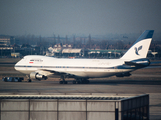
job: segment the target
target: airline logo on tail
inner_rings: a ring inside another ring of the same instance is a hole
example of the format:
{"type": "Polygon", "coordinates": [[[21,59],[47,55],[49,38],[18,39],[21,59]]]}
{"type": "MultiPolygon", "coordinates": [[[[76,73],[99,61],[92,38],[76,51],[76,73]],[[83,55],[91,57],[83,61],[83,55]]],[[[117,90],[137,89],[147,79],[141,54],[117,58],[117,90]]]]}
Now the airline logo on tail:
{"type": "Polygon", "coordinates": [[[142,48],[142,46],[138,47],[139,48],[135,47],[135,49],[134,47],[136,55],[139,55],[138,51],[139,52],[142,48]]]}
{"type": "Polygon", "coordinates": [[[147,56],[147,55],[149,48],[152,38],[154,31],[155,30],[146,30],[134,43],[130,48],[121,58],[122,59],[130,60],[134,60],[144,58],[148,57],[147,56]]]}

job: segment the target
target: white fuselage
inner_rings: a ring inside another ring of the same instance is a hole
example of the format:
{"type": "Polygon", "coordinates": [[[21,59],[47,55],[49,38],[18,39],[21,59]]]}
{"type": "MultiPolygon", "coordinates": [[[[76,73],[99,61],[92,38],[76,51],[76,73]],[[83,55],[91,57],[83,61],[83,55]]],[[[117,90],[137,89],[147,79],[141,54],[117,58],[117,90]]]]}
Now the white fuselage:
{"type": "Polygon", "coordinates": [[[131,75],[130,72],[140,68],[147,67],[150,63],[150,61],[146,58],[148,51],[152,38],[154,31],[155,30],[146,30],[135,42],[123,56],[119,59],[69,59],[57,58],[49,57],[45,56],[33,55],[26,56],[15,65],[15,69],[25,74],[29,74],[30,78],[41,80],[39,79],[47,79],[47,76],[52,75],[57,75],[62,77],[62,78],[64,82],[64,76],[67,77],[72,77],[82,79],[92,78],[103,77],[107,77],[115,75],[118,77],[129,76],[131,75]]]}
{"type": "Polygon", "coordinates": [[[36,56],[26,56],[15,65],[15,69],[25,74],[29,74],[32,72],[36,72],[34,71],[41,73],[41,74],[50,75],[56,72],[63,73],[80,77],[94,78],[99,77],[106,77],[114,75],[118,73],[123,73],[133,71],[134,69],[129,68],[123,69],[119,68],[118,70],[118,66],[122,66],[124,64],[124,60],[120,59],[69,59],[57,58],[42,56],[34,55],[36,56]]]}

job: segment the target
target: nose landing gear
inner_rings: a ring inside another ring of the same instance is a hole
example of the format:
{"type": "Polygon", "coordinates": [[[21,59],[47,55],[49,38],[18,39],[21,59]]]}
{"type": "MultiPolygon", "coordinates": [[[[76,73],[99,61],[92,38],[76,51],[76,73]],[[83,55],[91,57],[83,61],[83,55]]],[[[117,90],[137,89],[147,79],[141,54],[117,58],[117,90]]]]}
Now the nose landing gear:
{"type": "Polygon", "coordinates": [[[32,81],[29,75],[26,75],[27,79],[27,82],[32,82],[32,81]]]}

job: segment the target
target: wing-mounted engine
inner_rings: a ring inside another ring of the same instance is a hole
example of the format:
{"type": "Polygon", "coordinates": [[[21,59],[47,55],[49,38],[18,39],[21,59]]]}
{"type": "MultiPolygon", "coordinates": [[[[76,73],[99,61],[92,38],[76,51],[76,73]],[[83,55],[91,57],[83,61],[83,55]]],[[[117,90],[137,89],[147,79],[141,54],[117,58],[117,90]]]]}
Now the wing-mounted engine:
{"type": "Polygon", "coordinates": [[[42,80],[46,80],[47,78],[47,76],[40,74],[36,72],[31,72],[30,75],[30,79],[42,80]]]}
{"type": "Polygon", "coordinates": [[[125,65],[137,67],[146,67],[150,65],[150,61],[148,59],[144,58],[145,59],[140,59],[129,61],[125,61],[125,65]]]}

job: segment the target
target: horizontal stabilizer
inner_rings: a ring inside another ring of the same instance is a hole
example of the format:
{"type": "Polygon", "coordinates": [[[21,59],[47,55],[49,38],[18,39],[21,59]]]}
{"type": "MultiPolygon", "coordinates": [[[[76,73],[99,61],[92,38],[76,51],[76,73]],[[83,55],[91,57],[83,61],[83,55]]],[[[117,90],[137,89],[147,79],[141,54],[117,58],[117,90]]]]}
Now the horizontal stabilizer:
{"type": "Polygon", "coordinates": [[[138,67],[145,67],[150,65],[150,61],[147,59],[140,59],[136,60],[130,61],[125,61],[125,65],[133,66],[138,67]]]}

